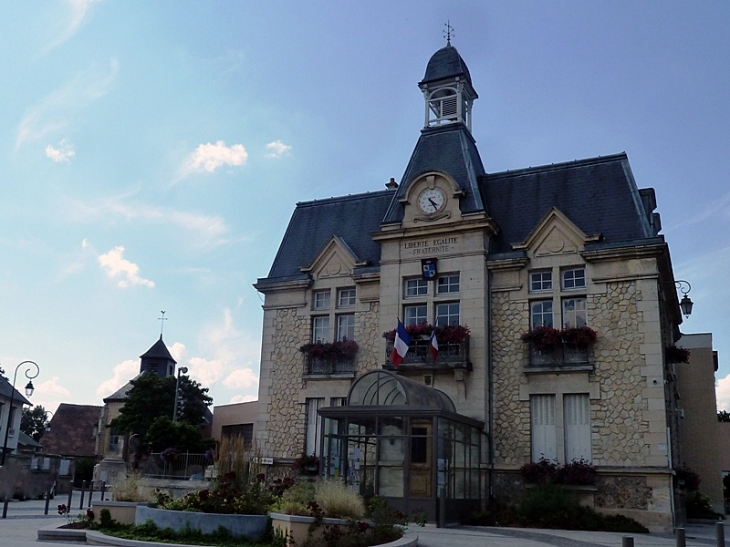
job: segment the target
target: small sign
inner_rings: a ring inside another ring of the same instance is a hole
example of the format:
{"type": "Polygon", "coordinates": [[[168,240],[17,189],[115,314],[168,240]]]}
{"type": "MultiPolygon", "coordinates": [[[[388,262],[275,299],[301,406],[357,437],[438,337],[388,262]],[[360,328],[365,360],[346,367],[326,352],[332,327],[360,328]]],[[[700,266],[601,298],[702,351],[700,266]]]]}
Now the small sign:
{"type": "Polygon", "coordinates": [[[274,461],[273,462],[273,457],[262,457],[261,460],[261,464],[266,465],[273,465],[274,461]]]}
{"type": "Polygon", "coordinates": [[[437,278],[437,258],[430,258],[421,260],[422,266],[422,278],[428,280],[437,278]]]}

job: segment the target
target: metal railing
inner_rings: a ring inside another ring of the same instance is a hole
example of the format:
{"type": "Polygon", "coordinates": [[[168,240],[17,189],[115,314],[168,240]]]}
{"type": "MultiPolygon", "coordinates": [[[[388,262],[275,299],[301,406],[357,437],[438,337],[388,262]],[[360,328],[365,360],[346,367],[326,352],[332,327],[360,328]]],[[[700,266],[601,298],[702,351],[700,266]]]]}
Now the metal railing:
{"type": "Polygon", "coordinates": [[[529,355],[529,365],[534,367],[547,366],[561,366],[584,365],[589,364],[590,348],[581,348],[571,344],[563,343],[549,350],[537,350],[531,343],[529,355]]]}
{"type": "MultiPolygon", "coordinates": [[[[469,336],[467,335],[464,340],[458,343],[439,343],[438,359],[434,360],[431,353],[431,342],[429,337],[424,337],[421,339],[412,339],[407,353],[402,363],[406,365],[418,365],[431,368],[469,368],[469,336]]],[[[394,340],[387,340],[386,347],[386,368],[392,368],[392,356],[394,340]]]]}
{"type": "Polygon", "coordinates": [[[194,479],[203,479],[205,475],[205,469],[212,463],[207,459],[205,454],[193,454],[185,452],[174,455],[167,453],[151,453],[147,459],[141,464],[141,474],[148,477],[157,478],[194,479]]]}
{"type": "Polygon", "coordinates": [[[318,375],[347,374],[355,374],[355,358],[340,356],[321,357],[307,356],[305,359],[305,374],[318,375]]]}

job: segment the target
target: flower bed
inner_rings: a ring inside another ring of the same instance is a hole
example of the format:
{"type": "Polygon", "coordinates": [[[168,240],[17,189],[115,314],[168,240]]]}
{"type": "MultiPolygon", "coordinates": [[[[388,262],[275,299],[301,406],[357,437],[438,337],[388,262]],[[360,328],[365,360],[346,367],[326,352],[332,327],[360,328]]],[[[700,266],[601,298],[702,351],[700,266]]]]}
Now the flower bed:
{"type": "Polygon", "coordinates": [[[150,520],[159,528],[171,528],[176,531],[182,531],[186,529],[195,530],[208,534],[214,533],[221,527],[225,528],[232,536],[254,539],[259,537],[265,532],[268,519],[268,515],[249,515],[206,513],[186,511],[159,509],[145,506],[137,506],[135,518],[135,525],[141,525],[150,520]]]}

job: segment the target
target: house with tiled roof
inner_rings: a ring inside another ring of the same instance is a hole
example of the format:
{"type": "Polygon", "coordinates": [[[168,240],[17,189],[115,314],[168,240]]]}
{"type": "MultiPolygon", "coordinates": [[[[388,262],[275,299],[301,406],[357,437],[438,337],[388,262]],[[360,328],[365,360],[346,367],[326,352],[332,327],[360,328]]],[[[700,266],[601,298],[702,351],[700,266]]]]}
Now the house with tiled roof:
{"type": "Polygon", "coordinates": [[[41,444],[45,455],[56,455],[71,458],[96,458],[98,454],[96,448],[99,421],[104,407],[91,405],[80,405],[65,403],[61,403],[47,425],[46,431],[41,438],[41,444]]]}
{"type": "Polygon", "coordinates": [[[22,410],[25,405],[32,405],[32,403],[16,389],[12,385],[4,376],[0,375],[0,440],[3,444],[0,447],[6,446],[6,457],[17,452],[20,429],[22,410]]]}
{"type": "Polygon", "coordinates": [[[297,204],[271,268],[255,285],[265,299],[256,439],[264,457],[283,467],[305,454],[318,457],[320,475],[339,478],[364,495],[378,494],[406,513],[425,512],[430,520],[452,523],[493,498],[514,501],[527,489],[520,468],[543,459],[561,465],[583,462],[597,470],[591,484],[578,487],[583,502],[606,514],[625,514],[656,530],[671,530],[678,510],[673,470],[682,462],[675,407],[678,395],[664,351],[678,339],[681,316],[668,244],[662,234],[654,189],[638,187],[625,152],[493,174],[486,170],[471,130],[473,103],[478,97],[464,59],[450,43],[431,57],[421,83],[425,114],[421,132],[399,184],[392,179],[383,190],[297,204]]]}

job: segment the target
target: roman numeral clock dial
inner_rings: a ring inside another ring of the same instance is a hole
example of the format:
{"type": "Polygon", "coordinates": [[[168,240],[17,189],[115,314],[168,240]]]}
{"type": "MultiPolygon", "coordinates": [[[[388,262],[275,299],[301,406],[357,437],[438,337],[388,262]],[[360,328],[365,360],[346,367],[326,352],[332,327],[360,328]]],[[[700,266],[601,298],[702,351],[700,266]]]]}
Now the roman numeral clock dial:
{"type": "Polygon", "coordinates": [[[418,205],[421,211],[430,215],[439,211],[444,207],[445,201],[445,194],[438,188],[428,188],[421,192],[418,198],[418,205]]]}

